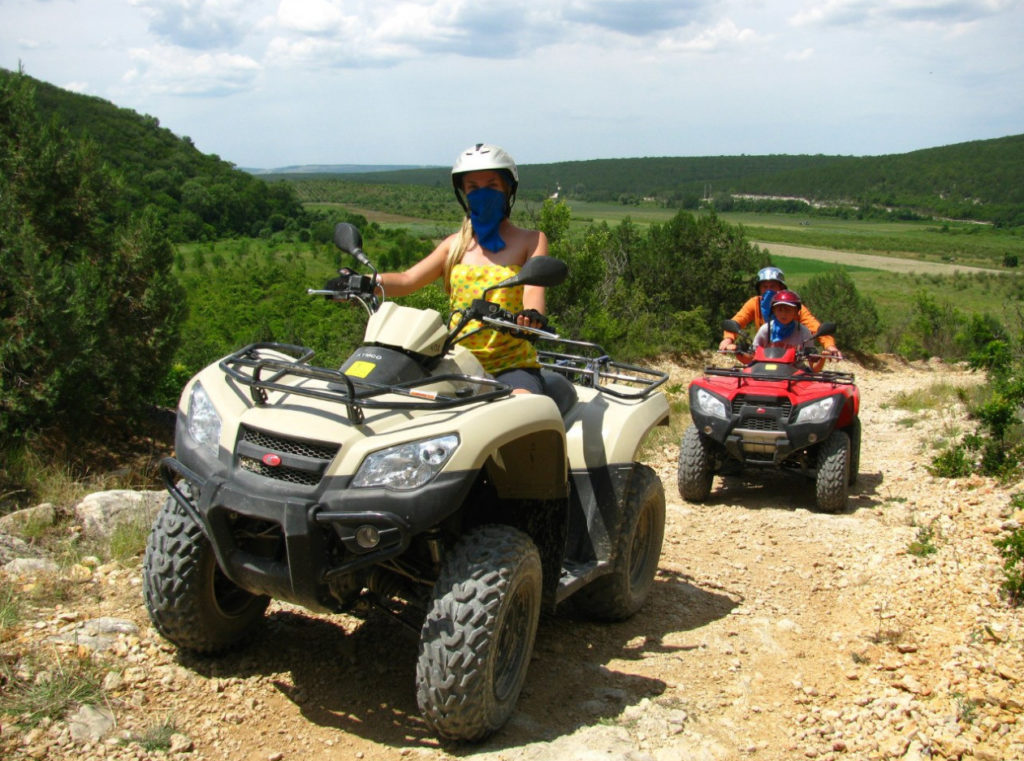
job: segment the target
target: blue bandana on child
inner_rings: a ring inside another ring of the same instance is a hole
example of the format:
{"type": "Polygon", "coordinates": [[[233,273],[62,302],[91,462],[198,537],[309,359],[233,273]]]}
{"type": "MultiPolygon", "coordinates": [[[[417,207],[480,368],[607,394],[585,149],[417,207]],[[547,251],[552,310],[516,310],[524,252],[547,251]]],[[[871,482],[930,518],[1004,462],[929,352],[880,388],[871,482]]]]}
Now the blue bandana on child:
{"type": "Polygon", "coordinates": [[[492,252],[501,251],[506,245],[498,233],[501,222],[505,215],[505,194],[493,188],[483,187],[474,190],[467,194],[467,198],[473,230],[482,248],[492,252]]]}
{"type": "Polygon", "coordinates": [[[760,309],[763,322],[769,322],[772,316],[771,307],[771,302],[777,292],[773,290],[766,290],[761,297],[760,304],[760,309]]]}
{"type": "Polygon", "coordinates": [[[783,324],[778,321],[773,319],[770,323],[770,339],[772,343],[781,341],[789,337],[795,330],[798,321],[794,319],[787,324],[783,324]]]}

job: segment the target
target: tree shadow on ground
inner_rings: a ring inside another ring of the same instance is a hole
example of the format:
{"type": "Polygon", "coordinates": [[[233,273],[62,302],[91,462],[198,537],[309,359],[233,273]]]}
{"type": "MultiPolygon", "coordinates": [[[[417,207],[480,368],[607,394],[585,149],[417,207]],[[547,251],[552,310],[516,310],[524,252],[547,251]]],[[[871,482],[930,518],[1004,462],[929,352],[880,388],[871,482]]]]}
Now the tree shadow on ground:
{"type": "Polygon", "coordinates": [[[521,696],[509,724],[480,745],[440,742],[419,714],[414,685],[418,643],[418,634],[383,615],[372,615],[363,622],[347,616],[327,617],[290,609],[273,611],[252,644],[246,649],[215,660],[182,654],[178,657],[183,666],[211,678],[269,679],[283,696],[294,703],[304,718],[317,725],[395,748],[443,748],[450,754],[461,756],[554,739],[619,714],[626,707],[664,692],[667,684],[660,678],[640,673],[645,655],[675,653],[684,658],[695,646],[670,644],[671,634],[696,630],[729,614],[742,601],[692,584],[691,578],[660,570],[650,597],[642,610],[626,622],[602,623],[581,619],[567,605],[541,620],[532,661],[521,696]]]}

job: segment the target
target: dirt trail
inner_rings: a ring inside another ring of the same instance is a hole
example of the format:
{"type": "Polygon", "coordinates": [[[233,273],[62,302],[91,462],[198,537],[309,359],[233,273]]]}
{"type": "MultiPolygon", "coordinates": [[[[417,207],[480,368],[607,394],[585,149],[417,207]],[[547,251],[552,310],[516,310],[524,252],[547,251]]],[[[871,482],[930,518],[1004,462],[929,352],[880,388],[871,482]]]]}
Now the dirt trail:
{"type": "MultiPolygon", "coordinates": [[[[978,377],[940,364],[893,365],[870,370],[844,362],[840,368],[856,372],[863,397],[861,476],[846,514],[815,514],[813,484],[767,473],[745,481],[718,478],[707,504],[685,504],[676,487],[677,444],[668,443],[650,459],[664,483],[668,506],[666,539],[655,588],[647,606],[631,620],[611,626],[580,621],[561,614],[543,619],[524,693],[509,725],[482,746],[443,747],[417,716],[413,684],[417,637],[388,620],[316,616],[288,606],[272,605],[266,629],[250,648],[216,661],[181,657],[155,634],[141,605],[138,568],[101,567],[64,608],[40,611],[4,645],[7,650],[37,645],[101,615],[135,621],[139,634],[121,635],[109,673],[109,700],[122,736],[171,720],[179,733],[176,750],[164,756],[115,740],[75,746],[61,721],[28,737],[0,735],[4,758],[149,759],[256,761],[427,759],[473,758],[482,761],[621,761],[849,759],[1024,759],[1024,622],[999,598],[1000,559],[991,541],[1023,516],[1008,513],[1010,488],[979,477],[954,481],[931,478],[926,470],[937,435],[963,427],[963,410],[953,403],[910,413],[893,406],[897,393],[929,390],[937,383],[971,386],[978,377]],[[919,558],[907,550],[926,527],[936,552],[919,558]]],[[[672,366],[672,382],[683,386],[699,370],[672,366]]]]}
{"type": "Polygon", "coordinates": [[[780,256],[798,258],[806,258],[852,266],[856,266],[908,274],[931,274],[950,275],[955,272],[968,273],[1006,273],[1006,270],[976,267],[953,263],[933,262],[909,258],[903,258],[791,245],[758,241],[751,241],[769,252],[780,256]]]}

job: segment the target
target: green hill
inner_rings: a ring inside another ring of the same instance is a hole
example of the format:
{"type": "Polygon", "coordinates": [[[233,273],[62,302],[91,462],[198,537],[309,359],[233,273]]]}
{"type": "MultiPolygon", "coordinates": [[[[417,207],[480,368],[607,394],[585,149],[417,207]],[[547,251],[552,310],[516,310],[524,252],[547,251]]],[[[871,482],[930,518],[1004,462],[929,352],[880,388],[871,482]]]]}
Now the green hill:
{"type": "MultiPolygon", "coordinates": [[[[537,200],[559,193],[561,197],[588,201],[633,203],[650,198],[669,206],[695,209],[704,200],[755,210],[777,211],[818,209],[818,213],[863,213],[870,210],[894,211],[897,215],[940,216],[991,222],[1004,226],[1024,225],[1024,134],[891,155],[869,157],[806,155],[624,158],[523,165],[520,196],[537,200]]],[[[405,184],[447,189],[449,181],[447,168],[418,169],[344,174],[347,183],[405,184]]],[[[287,176],[292,182],[315,181],[313,177],[287,176]]]]}
{"type": "Polygon", "coordinates": [[[201,153],[187,137],[180,137],[159,125],[158,119],[116,106],[100,98],[74,93],[23,75],[0,68],[0,87],[8,87],[14,77],[23,77],[31,82],[35,91],[35,105],[44,120],[53,119],[76,138],[90,141],[101,159],[119,178],[122,189],[122,202],[133,208],[155,207],[172,237],[178,240],[203,240],[235,235],[256,236],[284,228],[302,217],[302,207],[288,183],[271,183],[258,179],[216,156],[201,153]]]}

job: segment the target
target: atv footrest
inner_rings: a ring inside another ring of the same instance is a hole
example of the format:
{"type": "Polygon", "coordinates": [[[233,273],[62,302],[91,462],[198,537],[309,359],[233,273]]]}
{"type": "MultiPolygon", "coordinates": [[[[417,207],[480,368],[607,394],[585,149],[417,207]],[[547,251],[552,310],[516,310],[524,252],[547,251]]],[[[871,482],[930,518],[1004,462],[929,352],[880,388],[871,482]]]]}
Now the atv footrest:
{"type": "Polygon", "coordinates": [[[565,561],[562,568],[556,596],[556,602],[560,602],[584,586],[595,578],[611,571],[613,567],[606,561],[591,560],[583,562],[565,561]]]}

